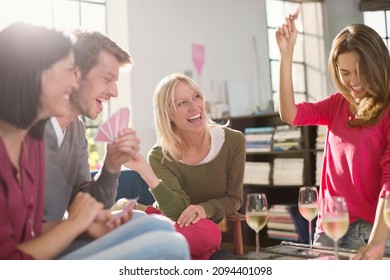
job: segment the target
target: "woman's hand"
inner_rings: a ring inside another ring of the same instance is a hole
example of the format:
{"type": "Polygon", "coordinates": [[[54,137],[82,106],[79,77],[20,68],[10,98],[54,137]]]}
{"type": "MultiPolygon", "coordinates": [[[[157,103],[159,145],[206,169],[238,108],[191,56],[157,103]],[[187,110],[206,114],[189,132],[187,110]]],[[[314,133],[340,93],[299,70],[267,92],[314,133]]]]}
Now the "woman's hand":
{"type": "Polygon", "coordinates": [[[385,251],[385,246],[382,244],[378,244],[376,245],[368,245],[360,248],[356,255],[352,257],[351,258],[351,259],[356,260],[377,260],[382,259],[385,251]]]}
{"type": "Polygon", "coordinates": [[[70,221],[76,225],[84,232],[92,223],[96,218],[99,213],[103,208],[103,204],[95,200],[90,194],[82,192],[78,192],[74,198],[73,201],[68,210],[69,214],[68,219],[70,221]]]}
{"type": "Polygon", "coordinates": [[[275,34],[277,43],[279,47],[279,49],[281,53],[288,52],[292,53],[296,41],[297,35],[298,33],[295,25],[295,21],[296,17],[292,15],[289,15],[286,19],[284,24],[280,27],[277,30],[275,34]]]}
{"type": "Polygon", "coordinates": [[[189,205],[181,214],[177,221],[180,227],[186,227],[190,225],[190,224],[194,224],[203,219],[207,218],[207,216],[203,207],[199,205],[189,205]]]}

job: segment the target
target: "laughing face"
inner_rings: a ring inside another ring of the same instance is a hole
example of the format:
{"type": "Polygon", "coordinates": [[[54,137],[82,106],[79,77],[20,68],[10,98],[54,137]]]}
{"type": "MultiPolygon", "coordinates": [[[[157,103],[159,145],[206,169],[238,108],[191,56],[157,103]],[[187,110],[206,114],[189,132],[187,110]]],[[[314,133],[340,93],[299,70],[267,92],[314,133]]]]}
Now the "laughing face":
{"type": "Polygon", "coordinates": [[[195,91],[184,82],[181,82],[176,85],[174,93],[174,105],[175,109],[173,113],[172,121],[175,125],[175,126],[181,133],[185,132],[190,133],[196,132],[196,133],[204,131],[205,124],[204,105],[203,97],[199,93],[195,91]]]}
{"type": "Polygon", "coordinates": [[[337,62],[338,72],[340,80],[357,102],[364,98],[367,94],[367,85],[364,78],[364,74],[359,71],[359,58],[356,52],[352,51],[348,52],[338,55],[337,62]]]}
{"type": "Polygon", "coordinates": [[[53,116],[61,117],[66,113],[66,109],[68,105],[70,96],[73,91],[78,88],[78,82],[75,73],[75,65],[73,52],[70,52],[67,57],[60,60],[47,69],[42,72],[41,82],[42,84],[42,94],[40,98],[41,99],[42,109],[40,113],[40,118],[47,118],[53,116]]]}
{"type": "Polygon", "coordinates": [[[110,53],[104,50],[100,52],[98,61],[94,67],[89,71],[87,75],[80,80],[80,88],[78,91],[71,95],[71,100],[72,104],[75,108],[77,114],[86,116],[91,119],[96,119],[98,115],[103,109],[103,103],[109,101],[111,97],[117,97],[118,95],[117,87],[116,83],[118,79],[120,65],[117,59],[110,53]]]}

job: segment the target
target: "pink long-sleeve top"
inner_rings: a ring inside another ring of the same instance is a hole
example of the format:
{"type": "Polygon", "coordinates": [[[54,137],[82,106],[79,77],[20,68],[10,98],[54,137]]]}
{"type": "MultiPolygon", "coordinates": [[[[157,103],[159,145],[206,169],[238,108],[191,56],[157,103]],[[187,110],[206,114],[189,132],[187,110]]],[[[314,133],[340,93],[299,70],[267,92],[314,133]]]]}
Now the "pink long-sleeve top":
{"type": "MultiPolygon", "coordinates": [[[[352,127],[348,126],[348,120],[354,117],[347,101],[339,92],[315,103],[304,102],[297,105],[298,111],[293,124],[298,126],[311,125],[325,125],[328,129],[325,145],[320,191],[320,203],[325,196],[338,195],[345,197],[348,206],[350,223],[360,219],[374,224],[376,208],[379,197],[383,197],[386,191],[390,189],[390,109],[386,110],[375,125],[362,127],[352,127]]],[[[318,231],[322,232],[322,221],[320,213],[317,222],[318,231]]]]}
{"type": "Polygon", "coordinates": [[[18,244],[31,240],[35,236],[40,236],[43,217],[45,176],[44,175],[45,165],[43,141],[33,140],[30,135],[26,135],[20,159],[22,184],[16,178],[16,170],[11,162],[3,142],[0,137],[0,259],[33,259],[32,256],[21,251],[17,247],[18,244]]]}

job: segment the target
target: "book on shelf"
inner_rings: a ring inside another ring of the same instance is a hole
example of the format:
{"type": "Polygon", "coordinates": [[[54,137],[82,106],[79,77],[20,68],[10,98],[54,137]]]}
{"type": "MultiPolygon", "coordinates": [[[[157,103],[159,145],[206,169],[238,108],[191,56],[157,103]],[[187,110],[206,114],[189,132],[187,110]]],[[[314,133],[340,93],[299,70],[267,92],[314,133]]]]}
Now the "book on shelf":
{"type": "Polygon", "coordinates": [[[274,229],[268,229],[267,232],[268,237],[271,238],[284,240],[295,241],[299,241],[299,234],[296,232],[287,231],[274,229]]]}
{"type": "Polygon", "coordinates": [[[244,184],[255,184],[262,185],[260,184],[269,185],[270,181],[269,179],[270,177],[270,173],[271,167],[269,162],[245,162],[244,180],[244,184]]]}
{"type": "Polygon", "coordinates": [[[300,128],[296,126],[286,125],[282,125],[276,127],[273,137],[273,141],[276,142],[280,142],[297,141],[295,140],[300,141],[301,137],[301,130],[300,128]]]}
{"type": "Polygon", "coordinates": [[[244,129],[244,133],[245,135],[250,134],[261,134],[272,135],[275,129],[274,127],[270,126],[266,126],[264,127],[247,127],[244,129]]]}
{"type": "Polygon", "coordinates": [[[274,158],[273,181],[273,185],[303,185],[304,158],[274,158]]]}
{"type": "Polygon", "coordinates": [[[290,222],[268,222],[267,224],[267,228],[270,229],[275,229],[286,230],[295,231],[295,226],[293,222],[292,221],[290,222]]]}
{"type": "Polygon", "coordinates": [[[246,140],[246,148],[247,152],[264,152],[271,151],[272,143],[272,136],[274,131],[274,127],[248,127],[244,129],[244,133],[246,140]]]}
{"type": "Polygon", "coordinates": [[[285,240],[298,241],[299,239],[299,235],[296,229],[296,225],[295,225],[293,216],[291,214],[292,209],[297,209],[297,204],[293,203],[291,204],[278,204],[272,205],[269,209],[269,216],[267,224],[267,233],[269,238],[272,238],[285,240]]]}
{"type": "Polygon", "coordinates": [[[326,136],[327,130],[327,126],[318,126],[317,129],[317,134],[315,148],[319,150],[320,150],[324,149],[325,145],[326,136]]]}
{"type": "Polygon", "coordinates": [[[318,187],[321,183],[322,172],[323,162],[324,152],[322,151],[317,151],[316,156],[316,165],[315,172],[316,184],[318,187]]]}
{"type": "Polygon", "coordinates": [[[289,141],[285,142],[273,142],[272,150],[277,151],[284,151],[293,150],[297,150],[301,149],[301,145],[299,141],[289,141]]]}

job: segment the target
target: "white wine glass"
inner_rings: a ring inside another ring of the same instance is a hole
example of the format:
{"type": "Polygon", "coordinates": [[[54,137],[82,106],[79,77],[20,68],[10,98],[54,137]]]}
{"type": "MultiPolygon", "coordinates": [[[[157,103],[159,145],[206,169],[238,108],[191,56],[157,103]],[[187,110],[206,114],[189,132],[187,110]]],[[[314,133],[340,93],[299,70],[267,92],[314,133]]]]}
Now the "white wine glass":
{"type": "Polygon", "coordinates": [[[312,220],[317,216],[318,212],[319,205],[318,204],[318,192],[316,187],[314,186],[310,186],[306,187],[302,187],[299,189],[298,204],[298,208],[301,215],[308,221],[309,227],[309,242],[310,246],[308,254],[310,255],[314,255],[315,253],[313,251],[312,246],[312,220]]]}
{"type": "Polygon", "coordinates": [[[246,221],[249,226],[256,232],[256,255],[259,259],[259,250],[260,246],[259,239],[259,232],[266,224],[268,220],[268,204],[266,196],[264,193],[251,193],[247,195],[246,206],[246,221]]]}
{"type": "Polygon", "coordinates": [[[334,242],[334,250],[335,258],[339,260],[338,253],[338,243],[339,239],[345,235],[348,230],[349,224],[349,219],[348,208],[344,197],[338,196],[331,196],[324,198],[321,211],[322,211],[322,226],[324,231],[327,236],[331,238],[334,242]]]}
{"type": "Polygon", "coordinates": [[[388,228],[390,229],[390,191],[386,191],[386,193],[384,199],[384,208],[383,212],[384,220],[388,228]]]}

